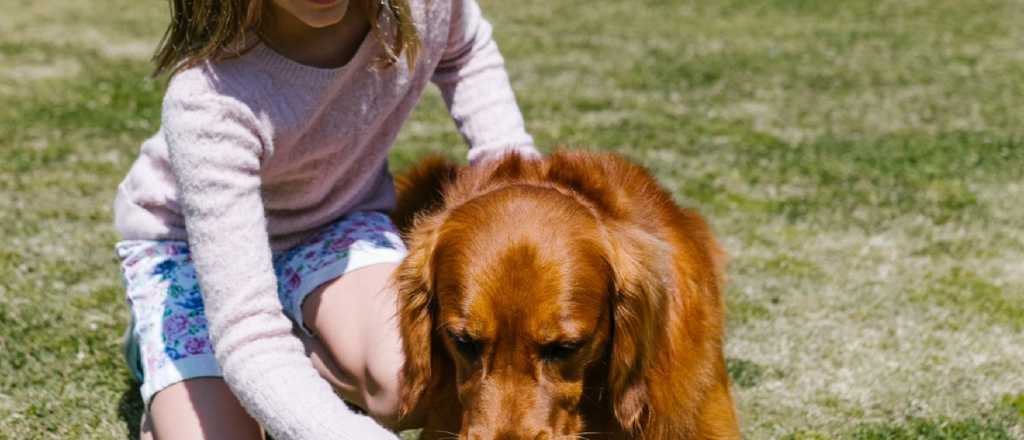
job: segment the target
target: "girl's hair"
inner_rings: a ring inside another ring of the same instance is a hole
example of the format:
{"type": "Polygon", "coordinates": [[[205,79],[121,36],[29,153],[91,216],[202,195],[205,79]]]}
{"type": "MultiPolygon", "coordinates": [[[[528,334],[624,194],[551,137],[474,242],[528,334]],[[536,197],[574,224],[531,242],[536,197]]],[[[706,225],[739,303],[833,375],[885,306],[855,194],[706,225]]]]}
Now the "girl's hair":
{"type": "MultiPolygon", "coordinates": [[[[208,60],[216,60],[238,56],[250,48],[241,46],[247,36],[258,31],[261,22],[269,11],[264,5],[265,0],[169,0],[171,21],[153,57],[156,67],[154,76],[168,72],[172,73],[208,60]]],[[[385,56],[380,61],[385,66],[395,65],[404,51],[410,66],[415,62],[420,43],[412,18],[408,0],[352,0],[363,2],[364,10],[368,13],[371,29],[384,48],[385,56]]]]}

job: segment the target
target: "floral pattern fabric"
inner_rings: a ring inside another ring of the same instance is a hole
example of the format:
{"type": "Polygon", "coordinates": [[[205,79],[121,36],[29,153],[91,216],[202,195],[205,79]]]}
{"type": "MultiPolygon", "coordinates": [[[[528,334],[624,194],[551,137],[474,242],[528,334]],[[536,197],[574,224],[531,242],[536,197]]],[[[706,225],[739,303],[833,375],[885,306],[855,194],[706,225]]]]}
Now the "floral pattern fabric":
{"type": "MultiPolygon", "coordinates": [[[[201,292],[187,242],[174,240],[133,240],[119,242],[116,249],[121,260],[127,301],[132,313],[132,321],[126,344],[126,354],[130,368],[142,384],[141,391],[145,402],[163,388],[186,379],[198,377],[221,376],[209,337],[201,292]]],[[[278,279],[278,295],[285,313],[303,329],[308,331],[301,321],[301,304],[305,297],[319,286],[355,269],[382,262],[398,263],[404,256],[406,251],[395,227],[385,214],[377,212],[356,212],[325,228],[298,246],[273,255],[275,273],[278,279]]]]}

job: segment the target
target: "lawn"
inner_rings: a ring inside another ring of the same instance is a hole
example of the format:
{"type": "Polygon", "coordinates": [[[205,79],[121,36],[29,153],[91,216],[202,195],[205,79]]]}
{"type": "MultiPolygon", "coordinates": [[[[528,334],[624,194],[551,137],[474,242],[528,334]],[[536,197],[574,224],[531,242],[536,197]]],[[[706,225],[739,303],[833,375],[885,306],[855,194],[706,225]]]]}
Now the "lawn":
{"type": "MultiPolygon", "coordinates": [[[[562,145],[620,152],[649,167],[683,204],[705,212],[730,254],[727,355],[745,436],[752,439],[1024,439],[1024,124],[1024,0],[770,0],[516,1],[480,0],[494,26],[530,130],[546,151],[562,145]]],[[[0,0],[0,323],[0,439],[123,439],[134,432],[141,406],[119,352],[127,316],[115,256],[110,207],[115,188],[136,155],[140,142],[156,130],[164,79],[150,79],[148,59],[168,20],[163,1],[93,0],[42,1],[0,0]]],[[[397,170],[429,150],[461,157],[465,151],[436,93],[431,90],[403,132],[392,157],[397,170]]]]}

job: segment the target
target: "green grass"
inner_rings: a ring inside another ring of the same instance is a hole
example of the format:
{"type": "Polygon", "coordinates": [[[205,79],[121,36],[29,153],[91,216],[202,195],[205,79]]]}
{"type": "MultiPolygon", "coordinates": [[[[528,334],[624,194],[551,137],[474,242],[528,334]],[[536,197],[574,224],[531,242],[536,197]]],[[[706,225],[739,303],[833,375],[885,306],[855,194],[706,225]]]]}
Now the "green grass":
{"type": "Polygon", "coordinates": [[[955,421],[943,420],[926,420],[914,419],[901,424],[881,424],[861,426],[852,433],[851,438],[858,440],[917,440],[944,439],[1009,440],[1013,439],[1006,425],[989,420],[968,419],[955,421]]]}
{"type": "MultiPolygon", "coordinates": [[[[530,130],[545,150],[557,145],[619,151],[648,166],[681,202],[705,212],[731,255],[727,296],[730,313],[726,352],[746,438],[810,439],[1024,439],[1024,127],[1024,66],[1022,54],[1024,2],[1017,0],[846,0],[839,2],[768,0],[585,2],[581,0],[503,2],[480,0],[493,23],[530,130]]],[[[148,79],[148,57],[166,22],[166,7],[159,2],[116,0],[33,2],[0,1],[0,215],[0,438],[126,438],[134,432],[141,404],[118,352],[127,314],[114,257],[110,207],[114,192],[144,139],[156,130],[164,81],[148,79]]],[[[433,90],[405,127],[391,158],[394,168],[405,167],[426,151],[461,156],[465,149],[433,90]]]]}
{"type": "Polygon", "coordinates": [[[968,440],[1011,440],[1015,438],[1010,428],[1006,423],[989,419],[973,419],[951,420],[943,419],[910,419],[905,421],[888,423],[862,424],[848,432],[835,436],[815,431],[801,431],[785,436],[785,440],[829,440],[837,438],[853,440],[943,440],[947,439],[968,440]]]}

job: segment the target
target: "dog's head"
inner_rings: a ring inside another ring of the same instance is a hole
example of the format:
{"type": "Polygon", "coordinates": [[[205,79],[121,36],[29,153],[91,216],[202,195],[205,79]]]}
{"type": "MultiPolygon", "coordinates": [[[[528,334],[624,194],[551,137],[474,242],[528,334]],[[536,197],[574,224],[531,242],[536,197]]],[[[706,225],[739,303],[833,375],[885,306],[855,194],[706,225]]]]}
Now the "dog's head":
{"type": "Polygon", "coordinates": [[[610,399],[614,415],[624,427],[633,427],[644,415],[648,397],[642,376],[663,313],[667,272],[664,243],[648,233],[608,218],[592,200],[566,188],[536,183],[504,184],[491,173],[488,188],[471,187],[485,181],[471,176],[460,179],[462,186],[450,190],[444,207],[418,220],[410,236],[410,253],[398,271],[401,329],[407,359],[403,372],[403,402],[408,412],[424,394],[442,385],[444,380],[453,380],[463,410],[461,432],[470,439],[517,438],[542,439],[578,434],[582,429],[581,408],[586,386],[600,385],[603,396],[586,398],[610,399]]]}

